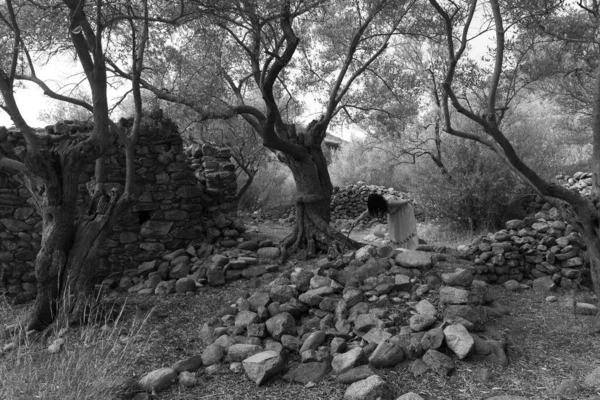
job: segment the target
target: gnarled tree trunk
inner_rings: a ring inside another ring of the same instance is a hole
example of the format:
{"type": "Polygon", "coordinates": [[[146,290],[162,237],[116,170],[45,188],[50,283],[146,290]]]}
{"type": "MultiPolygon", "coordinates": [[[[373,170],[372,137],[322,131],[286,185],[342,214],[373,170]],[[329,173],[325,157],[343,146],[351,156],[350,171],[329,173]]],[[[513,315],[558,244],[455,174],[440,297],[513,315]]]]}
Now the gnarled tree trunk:
{"type": "Polygon", "coordinates": [[[287,252],[300,253],[300,256],[311,257],[320,251],[327,252],[335,251],[341,252],[344,247],[354,249],[360,247],[359,243],[348,238],[330,226],[330,205],[333,189],[325,158],[321,146],[323,135],[316,131],[310,125],[305,135],[300,135],[300,141],[307,151],[303,157],[296,157],[282,153],[279,154],[279,159],[290,168],[295,181],[298,194],[296,201],[296,225],[293,232],[283,241],[283,247],[287,252]]]}

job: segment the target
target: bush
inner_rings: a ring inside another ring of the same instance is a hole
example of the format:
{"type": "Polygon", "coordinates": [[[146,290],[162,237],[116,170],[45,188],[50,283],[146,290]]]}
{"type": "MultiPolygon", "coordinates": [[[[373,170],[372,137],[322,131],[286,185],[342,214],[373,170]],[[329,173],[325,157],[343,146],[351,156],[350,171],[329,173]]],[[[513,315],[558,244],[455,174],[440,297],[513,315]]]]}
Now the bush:
{"type": "Polygon", "coordinates": [[[371,148],[363,141],[356,141],[342,146],[341,149],[333,153],[332,162],[329,167],[332,183],[337,186],[344,186],[357,183],[361,181],[371,185],[390,187],[398,190],[405,191],[405,189],[399,182],[396,168],[393,164],[385,162],[386,156],[379,150],[371,148]]]}

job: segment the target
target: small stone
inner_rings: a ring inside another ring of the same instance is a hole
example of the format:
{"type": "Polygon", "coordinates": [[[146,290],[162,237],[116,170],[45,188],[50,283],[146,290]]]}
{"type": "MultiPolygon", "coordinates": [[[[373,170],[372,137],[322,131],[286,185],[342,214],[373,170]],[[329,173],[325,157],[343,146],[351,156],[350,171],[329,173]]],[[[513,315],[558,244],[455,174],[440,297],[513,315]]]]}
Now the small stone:
{"type": "Polygon", "coordinates": [[[520,284],[518,281],[514,280],[509,280],[504,283],[504,287],[508,290],[514,292],[520,290],[520,284]]]}
{"type": "Polygon", "coordinates": [[[423,331],[427,329],[437,321],[436,317],[432,315],[424,314],[414,314],[409,320],[409,324],[411,329],[415,332],[419,332],[423,331]]]}
{"type": "Polygon", "coordinates": [[[190,388],[195,387],[197,384],[197,379],[194,373],[188,372],[189,371],[184,371],[179,374],[179,383],[185,387],[190,388]]]}
{"type": "Polygon", "coordinates": [[[315,331],[308,336],[302,345],[299,352],[302,354],[304,351],[311,350],[315,350],[325,341],[326,335],[324,331],[315,331]]]}
{"type": "Polygon", "coordinates": [[[230,362],[238,362],[243,360],[263,351],[262,347],[258,345],[248,344],[234,344],[227,349],[227,353],[225,361],[230,362]]]}
{"type": "Polygon", "coordinates": [[[427,300],[422,300],[415,306],[415,310],[420,314],[428,315],[437,316],[437,311],[436,307],[427,300]]]}
{"type": "MultiPolygon", "coordinates": [[[[172,368],[176,373],[180,373],[184,371],[193,372],[197,371],[203,364],[203,360],[201,355],[195,355],[179,361],[172,366],[172,368]]],[[[218,362],[221,360],[217,361],[218,362]]]]}
{"type": "Polygon", "coordinates": [[[277,340],[279,340],[283,334],[296,335],[296,328],[295,321],[293,317],[290,313],[286,312],[282,312],[271,318],[266,321],[266,325],[267,329],[271,336],[277,340]]]}
{"type": "Polygon", "coordinates": [[[551,295],[552,296],[547,296],[545,299],[546,302],[551,302],[549,303],[555,302],[559,301],[558,300],[557,296],[551,295]]]}
{"type": "Polygon", "coordinates": [[[598,312],[598,307],[592,304],[588,303],[581,302],[577,302],[575,306],[575,310],[576,314],[585,315],[596,315],[598,312]]]}

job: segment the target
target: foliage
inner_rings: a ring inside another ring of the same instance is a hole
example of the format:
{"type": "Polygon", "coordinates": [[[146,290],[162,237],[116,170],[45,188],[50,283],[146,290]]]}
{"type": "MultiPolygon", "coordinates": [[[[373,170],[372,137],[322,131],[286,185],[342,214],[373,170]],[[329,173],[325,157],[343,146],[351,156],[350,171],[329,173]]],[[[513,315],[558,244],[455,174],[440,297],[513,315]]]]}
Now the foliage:
{"type": "Polygon", "coordinates": [[[240,199],[238,205],[239,209],[251,211],[262,209],[265,210],[282,206],[288,207],[293,205],[296,190],[291,173],[283,164],[277,161],[270,160],[263,163],[256,175],[252,184],[240,199]]]}
{"type": "Polygon", "coordinates": [[[344,186],[356,183],[360,181],[370,184],[394,188],[402,191],[403,187],[401,180],[397,179],[397,174],[393,164],[385,162],[386,157],[381,150],[370,148],[366,142],[362,141],[356,141],[344,145],[332,154],[332,162],[329,167],[333,185],[344,186]]]}

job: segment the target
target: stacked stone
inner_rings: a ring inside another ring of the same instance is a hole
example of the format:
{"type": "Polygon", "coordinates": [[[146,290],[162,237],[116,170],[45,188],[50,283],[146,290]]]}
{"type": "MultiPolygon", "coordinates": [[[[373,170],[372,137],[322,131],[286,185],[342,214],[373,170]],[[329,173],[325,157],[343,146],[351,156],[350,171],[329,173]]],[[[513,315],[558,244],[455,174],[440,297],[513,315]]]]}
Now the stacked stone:
{"type": "Polygon", "coordinates": [[[332,221],[339,219],[353,219],[357,217],[366,210],[368,196],[371,194],[378,194],[383,196],[390,195],[394,195],[403,198],[409,198],[407,194],[397,191],[392,188],[386,188],[381,186],[371,185],[367,185],[362,182],[339,188],[333,194],[331,201],[331,217],[332,221]]]}
{"type": "Polygon", "coordinates": [[[259,242],[255,240],[237,242],[237,247],[217,253],[214,245],[204,243],[198,247],[190,245],[185,249],[180,249],[162,256],[160,260],[146,261],[134,269],[127,270],[119,280],[112,278],[105,279],[101,285],[103,289],[116,289],[127,290],[130,294],[149,295],[164,295],[175,294],[191,296],[202,287],[209,286],[217,287],[238,279],[251,279],[275,272],[280,268],[277,262],[281,251],[268,240],[259,242]]]}
{"type": "Polygon", "coordinates": [[[589,196],[591,194],[592,186],[592,172],[576,172],[573,176],[563,175],[557,175],[556,180],[565,187],[569,189],[579,191],[581,195],[585,196],[589,196]]]}
{"type": "Polygon", "coordinates": [[[284,372],[283,379],[304,384],[317,383],[332,373],[340,383],[349,384],[344,399],[360,399],[389,398],[387,383],[376,373],[377,369],[394,367],[405,359],[412,360],[412,371],[416,376],[429,371],[445,376],[454,369],[454,360],[443,353],[447,347],[460,359],[491,356],[494,361],[505,364],[504,342],[483,340],[470,332],[482,328],[488,313],[482,304],[487,300],[484,282],[472,284],[473,276],[468,272],[458,271],[453,281],[445,280],[448,285],[465,284],[461,289],[454,286],[444,286],[443,301],[438,302],[451,311],[445,311],[432,305],[437,292],[434,286],[439,279],[432,274],[433,260],[431,254],[417,251],[400,253],[388,247],[378,249],[368,246],[355,253],[348,253],[339,261],[320,260],[315,271],[299,269],[284,274],[251,295],[241,297],[221,310],[216,317],[203,325],[199,336],[208,345],[202,354],[182,361],[166,371],[162,369],[149,374],[139,382],[146,390],[158,390],[150,378],[162,371],[174,380],[178,373],[176,365],[193,363],[194,371],[204,367],[207,374],[222,373],[226,362],[232,372],[243,372],[258,385],[284,372]],[[412,302],[414,313],[410,318],[396,306],[410,299],[421,300],[412,302]],[[418,275],[431,284],[419,283],[418,275]],[[457,292],[447,292],[449,287],[457,292]],[[465,296],[459,290],[469,292],[465,296]]]}
{"type": "MultiPolygon", "coordinates": [[[[12,174],[6,174],[0,173],[0,290],[4,284],[5,292],[11,297],[20,296],[23,302],[34,298],[36,291],[34,268],[35,257],[40,248],[41,236],[41,219],[33,207],[28,201],[31,195],[12,174]]],[[[23,161],[26,147],[24,140],[18,129],[0,127],[0,150],[8,157],[23,161]]]]}
{"type": "Polygon", "coordinates": [[[521,282],[551,275],[553,281],[567,290],[589,278],[589,269],[583,257],[583,241],[581,237],[574,229],[559,218],[558,210],[553,208],[547,211],[538,212],[535,216],[526,218],[522,220],[513,220],[506,222],[506,229],[478,238],[473,244],[466,246],[459,246],[458,250],[475,261],[475,273],[483,280],[490,283],[504,283],[510,280],[521,282]]]}
{"type": "Polygon", "coordinates": [[[188,148],[187,152],[190,159],[190,163],[196,170],[195,177],[206,189],[206,193],[213,198],[221,211],[226,212],[236,211],[237,205],[237,201],[236,197],[237,185],[236,167],[231,161],[231,148],[219,148],[206,144],[201,145],[195,144],[188,148]]]}
{"type": "MultiPolygon", "coordinates": [[[[236,247],[240,238],[240,230],[230,229],[233,222],[222,215],[222,211],[230,211],[234,205],[231,193],[235,194],[235,175],[228,150],[205,147],[206,156],[202,157],[196,152],[194,160],[202,166],[201,173],[208,175],[199,181],[195,163],[190,164],[183,150],[183,144],[176,125],[159,113],[144,116],[135,155],[136,187],[139,191],[138,203],[120,217],[119,222],[101,250],[97,274],[100,277],[133,269],[140,263],[160,258],[178,249],[185,248],[192,242],[203,241],[223,247],[236,247]]],[[[0,174],[0,284],[17,303],[28,301],[35,296],[34,260],[40,246],[41,232],[41,219],[27,201],[30,193],[10,175],[0,174]]],[[[124,149],[117,145],[117,136],[110,136],[111,146],[105,156],[105,168],[108,188],[121,187],[125,183],[124,149]]],[[[74,121],[63,121],[36,132],[40,141],[48,140],[58,135],[85,136],[94,128],[91,124],[74,121]]],[[[8,157],[22,159],[25,149],[23,138],[17,129],[0,128],[0,146],[8,157]]],[[[84,167],[80,174],[78,206],[80,213],[89,201],[88,187],[94,175],[94,163],[84,167]]],[[[125,130],[132,125],[132,119],[120,121],[125,130]]]]}

